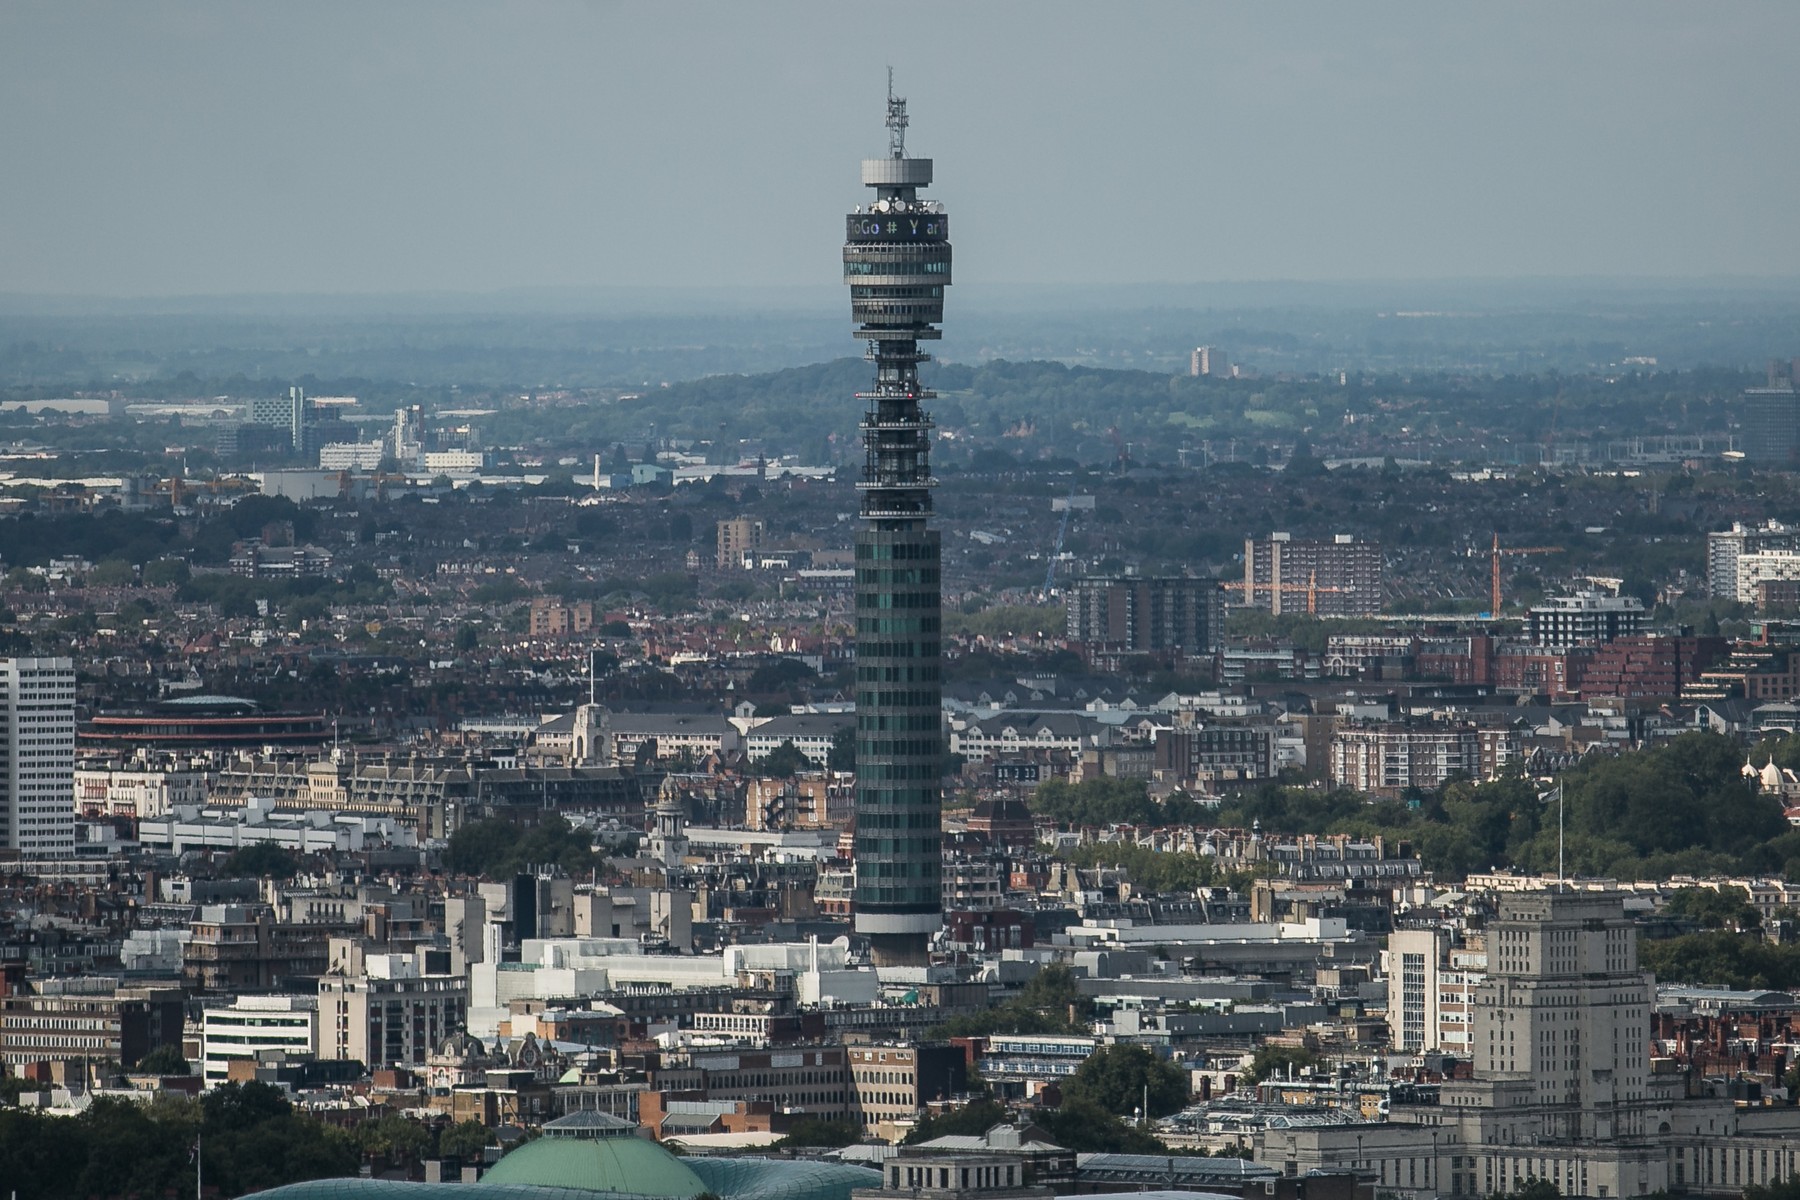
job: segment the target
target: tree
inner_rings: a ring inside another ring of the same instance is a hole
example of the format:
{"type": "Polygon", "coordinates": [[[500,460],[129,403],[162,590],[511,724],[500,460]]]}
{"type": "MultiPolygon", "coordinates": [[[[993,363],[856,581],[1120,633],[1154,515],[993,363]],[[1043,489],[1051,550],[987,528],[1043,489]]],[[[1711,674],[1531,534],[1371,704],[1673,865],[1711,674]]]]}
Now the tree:
{"type": "Polygon", "coordinates": [[[553,864],[561,867],[571,875],[584,874],[596,868],[601,860],[589,836],[573,828],[561,815],[553,814],[527,830],[504,819],[495,818],[466,823],[451,836],[447,862],[453,871],[499,880],[508,878],[540,865],[553,864]]]}
{"type": "Polygon", "coordinates": [[[811,769],[814,764],[789,740],[784,740],[778,747],[755,764],[759,774],[773,778],[789,778],[804,770],[811,769]]]}
{"type": "MultiPolygon", "coordinates": [[[[1563,1194],[1551,1181],[1535,1177],[1529,1177],[1510,1193],[1494,1193],[1490,1200],[1561,1200],[1563,1194]]],[[[1750,1200],[1748,1189],[1745,1193],[1746,1200],[1750,1200]]]]}
{"type": "Polygon", "coordinates": [[[1706,929],[1727,929],[1741,932],[1755,930],[1761,927],[1761,916],[1751,903],[1748,891],[1740,887],[1684,888],[1672,894],[1664,908],[1668,913],[1690,919],[1706,929]]]}
{"type": "Polygon", "coordinates": [[[1127,1044],[1098,1048],[1063,1087],[1065,1103],[1085,1101],[1112,1113],[1124,1115],[1139,1112],[1148,1104],[1148,1117],[1153,1118],[1179,1111],[1189,1102],[1189,1091],[1186,1079],[1180,1068],[1157,1058],[1148,1048],[1127,1044]]]}
{"type": "Polygon", "coordinates": [[[455,638],[455,648],[458,652],[465,653],[475,650],[479,645],[479,635],[477,629],[472,625],[465,624],[458,629],[455,638]]]}
{"type": "Polygon", "coordinates": [[[1091,1011],[1091,1001],[1081,995],[1073,973],[1066,964],[1050,964],[1034,975],[1018,996],[984,1011],[960,1015],[937,1027],[933,1035],[939,1038],[1001,1034],[1068,1033],[1077,1030],[1077,1022],[1086,1020],[1091,1011]]]}
{"type": "Polygon", "coordinates": [[[112,559],[97,564],[87,575],[86,582],[88,586],[99,587],[127,587],[136,583],[136,573],[131,563],[122,560],[112,559]]]}
{"type": "Polygon", "coordinates": [[[861,1139],[861,1130],[846,1119],[831,1120],[819,1118],[803,1118],[792,1125],[786,1135],[773,1144],[776,1149],[788,1149],[817,1147],[835,1149],[854,1144],[861,1139]]]}
{"type": "Polygon", "coordinates": [[[828,753],[826,765],[829,770],[840,772],[854,772],[856,768],[856,748],[855,726],[846,724],[834,732],[828,753]]]}
{"type": "Polygon", "coordinates": [[[915,1145],[946,1136],[979,1136],[1009,1119],[1009,1114],[1000,1104],[988,1099],[977,1099],[961,1107],[934,1114],[928,1113],[919,1119],[902,1144],[915,1145]]]}
{"type": "Polygon", "coordinates": [[[490,1131],[480,1121],[468,1120],[442,1127],[438,1135],[438,1155],[444,1158],[454,1158],[466,1161],[478,1158],[491,1139],[490,1131]]]}
{"type": "Polygon", "coordinates": [[[1148,1132],[1127,1123],[1114,1113],[1087,1100],[1066,1100],[1059,1108],[1042,1110],[1033,1119],[1049,1133],[1056,1144],[1081,1153],[1167,1154],[1167,1146],[1148,1132]]]}
{"type": "Polygon", "coordinates": [[[1788,1177],[1774,1181],[1766,1185],[1750,1185],[1743,1190],[1743,1200],[1800,1200],[1800,1176],[1790,1175],[1788,1177]]]}
{"type": "Polygon", "coordinates": [[[1291,1070],[1296,1073],[1323,1065],[1318,1056],[1308,1049],[1274,1044],[1265,1044],[1256,1051],[1243,1077],[1244,1083],[1253,1086],[1270,1077],[1287,1075],[1291,1070]]]}
{"type": "Polygon", "coordinates": [[[380,1155],[389,1159],[414,1160],[422,1157],[431,1141],[430,1131],[419,1120],[391,1113],[375,1121],[366,1121],[355,1129],[356,1141],[366,1153],[380,1155]]]}
{"type": "Polygon", "coordinates": [[[232,1081],[205,1093],[201,1100],[203,1120],[207,1131],[239,1131],[291,1114],[292,1106],[280,1090],[270,1085],[254,1081],[243,1083],[232,1081]]]}
{"type": "Polygon", "coordinates": [[[224,877],[293,879],[298,873],[298,862],[293,852],[272,842],[257,842],[236,849],[223,860],[220,870],[224,877]]]}
{"type": "Polygon", "coordinates": [[[135,1069],[141,1073],[164,1075],[185,1076],[193,1073],[190,1062],[182,1055],[179,1045],[165,1044],[153,1049],[140,1058],[135,1069]]]}
{"type": "Polygon", "coordinates": [[[1083,781],[1075,786],[1059,780],[1049,780],[1037,788],[1029,803],[1034,812],[1070,825],[1101,825],[1118,824],[1161,825],[1166,819],[1162,810],[1149,799],[1145,783],[1103,777],[1083,781]]]}

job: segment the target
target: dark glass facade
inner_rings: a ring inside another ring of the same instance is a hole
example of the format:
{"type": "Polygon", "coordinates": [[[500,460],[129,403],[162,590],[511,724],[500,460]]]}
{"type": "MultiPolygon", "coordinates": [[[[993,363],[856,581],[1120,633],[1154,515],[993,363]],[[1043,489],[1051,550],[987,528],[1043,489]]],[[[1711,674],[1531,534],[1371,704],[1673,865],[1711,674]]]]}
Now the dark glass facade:
{"type": "Polygon", "coordinates": [[[939,533],[927,526],[932,504],[929,454],[932,423],[922,404],[933,396],[919,385],[920,341],[940,337],[944,289],[952,280],[947,216],[940,205],[917,195],[931,180],[931,161],[904,156],[905,101],[889,97],[890,158],[864,162],[863,181],[875,191],[872,203],[847,217],[843,278],[851,287],[853,317],[876,373],[872,391],[861,393],[864,466],[860,483],[862,525],[855,550],[857,765],[855,912],[858,931],[868,936],[878,966],[927,962],[931,936],[941,928],[941,578],[939,533]]]}

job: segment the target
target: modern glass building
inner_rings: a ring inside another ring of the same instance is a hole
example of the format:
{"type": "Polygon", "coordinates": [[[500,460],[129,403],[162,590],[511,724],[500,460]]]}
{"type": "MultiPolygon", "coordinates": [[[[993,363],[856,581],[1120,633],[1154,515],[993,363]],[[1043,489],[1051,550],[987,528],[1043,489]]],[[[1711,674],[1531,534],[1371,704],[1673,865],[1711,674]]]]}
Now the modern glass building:
{"type": "Polygon", "coordinates": [[[893,95],[891,73],[887,115],[889,155],[862,162],[861,177],[875,198],[849,215],[842,262],[857,332],[876,371],[873,391],[861,393],[864,466],[860,483],[862,523],[855,547],[857,762],[855,921],[857,930],[869,937],[877,966],[926,963],[931,936],[942,926],[940,825],[941,723],[941,601],[939,533],[928,526],[931,509],[930,440],[933,424],[920,404],[933,396],[919,385],[920,341],[940,338],[944,290],[951,282],[951,251],[944,205],[917,195],[932,179],[932,161],[905,154],[906,101],[893,95]]]}

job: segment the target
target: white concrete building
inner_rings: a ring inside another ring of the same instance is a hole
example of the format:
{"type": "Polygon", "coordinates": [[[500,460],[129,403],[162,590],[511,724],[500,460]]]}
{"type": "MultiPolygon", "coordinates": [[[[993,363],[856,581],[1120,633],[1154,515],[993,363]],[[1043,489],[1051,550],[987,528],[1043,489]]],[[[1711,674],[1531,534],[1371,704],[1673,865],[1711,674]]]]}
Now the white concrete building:
{"type": "Polygon", "coordinates": [[[1477,964],[1485,961],[1485,956],[1463,952],[1452,955],[1445,931],[1433,930],[1397,930],[1390,935],[1388,948],[1383,952],[1383,965],[1388,984],[1388,1022],[1393,1049],[1413,1052],[1441,1050],[1467,1060],[1473,1052],[1474,991],[1487,977],[1477,964]]]}
{"type": "Polygon", "coordinates": [[[301,854],[328,852],[357,852],[374,845],[409,847],[417,845],[416,832],[391,815],[342,811],[277,809],[271,799],[255,796],[241,806],[178,806],[166,815],[139,821],[139,840],[146,846],[167,847],[178,853],[194,848],[231,849],[259,843],[270,843],[301,854]]]}
{"type": "Polygon", "coordinates": [[[424,470],[431,475],[474,475],[482,471],[487,465],[487,456],[484,452],[467,450],[425,451],[422,459],[424,470]]]}
{"type": "Polygon", "coordinates": [[[494,1037],[511,1001],[523,999],[559,1000],[586,997],[612,989],[642,984],[680,989],[729,987],[747,974],[768,972],[792,978],[798,1004],[824,1006],[872,1003],[879,993],[875,971],[850,965],[847,938],[827,943],[785,943],[727,947],[722,954],[705,956],[644,954],[636,940],[598,937],[524,940],[518,963],[500,963],[498,926],[489,925],[485,960],[469,964],[469,1033],[482,1038],[494,1037]]]}
{"type": "Polygon", "coordinates": [[[7,658],[0,658],[0,849],[15,849],[28,858],[64,857],[73,854],[75,810],[74,773],[75,717],[75,672],[71,658],[7,658]]]}
{"type": "Polygon", "coordinates": [[[202,1076],[205,1088],[214,1088],[228,1080],[231,1061],[238,1059],[256,1060],[263,1052],[281,1052],[291,1060],[314,1058],[318,1053],[318,1000],[317,996],[265,995],[239,997],[228,1006],[207,1006],[202,1013],[202,1076]]]}
{"type": "Polygon", "coordinates": [[[386,448],[383,441],[328,443],[319,448],[318,465],[322,470],[339,471],[350,470],[375,471],[380,467],[386,448]]]}

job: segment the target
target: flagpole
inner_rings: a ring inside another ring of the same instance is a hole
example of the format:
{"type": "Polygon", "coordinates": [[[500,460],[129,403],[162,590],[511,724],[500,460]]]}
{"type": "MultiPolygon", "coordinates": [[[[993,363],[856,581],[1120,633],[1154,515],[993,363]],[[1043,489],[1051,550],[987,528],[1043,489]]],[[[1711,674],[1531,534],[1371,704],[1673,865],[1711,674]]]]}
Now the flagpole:
{"type": "Polygon", "coordinates": [[[196,1200],[204,1200],[202,1174],[202,1133],[197,1130],[195,1148],[196,1182],[196,1200]]]}
{"type": "Polygon", "coordinates": [[[1558,873],[1559,891],[1566,891],[1565,846],[1565,796],[1563,782],[1559,776],[1557,791],[1559,807],[1559,850],[1558,873]]]}

